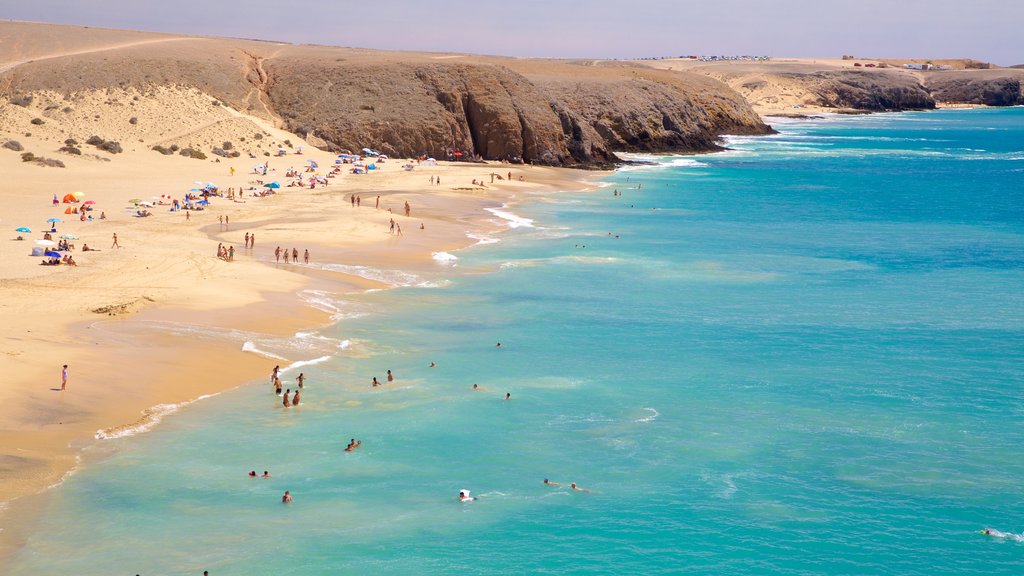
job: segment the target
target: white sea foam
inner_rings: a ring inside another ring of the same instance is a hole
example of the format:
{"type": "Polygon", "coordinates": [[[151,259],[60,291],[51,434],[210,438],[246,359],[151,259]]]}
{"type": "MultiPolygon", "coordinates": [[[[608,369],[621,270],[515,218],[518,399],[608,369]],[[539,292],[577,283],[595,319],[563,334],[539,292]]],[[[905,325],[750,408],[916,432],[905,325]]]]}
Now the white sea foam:
{"type": "Polygon", "coordinates": [[[292,363],[286,367],[281,369],[279,373],[284,373],[295,369],[318,364],[325,362],[334,357],[331,355],[325,355],[315,359],[298,361],[292,363]]]}
{"type": "Polygon", "coordinates": [[[447,252],[433,252],[432,257],[437,263],[444,265],[453,266],[457,265],[458,257],[455,256],[447,252]]]}
{"type": "Polygon", "coordinates": [[[699,161],[691,157],[675,156],[657,156],[641,154],[619,154],[623,159],[638,162],[645,162],[649,164],[630,165],[618,167],[616,172],[628,172],[648,170],[654,170],[677,167],[705,167],[709,165],[699,161]]]}
{"type": "Polygon", "coordinates": [[[194,400],[182,402],[177,404],[160,404],[144,410],[140,419],[131,425],[120,426],[99,430],[95,434],[95,438],[99,440],[107,440],[125,437],[147,432],[157,425],[164,417],[175,412],[184,407],[198,401],[213,397],[219,394],[206,394],[198,397],[194,400]]]}
{"type": "Polygon", "coordinates": [[[299,297],[308,305],[314,308],[331,314],[331,319],[335,321],[361,317],[367,315],[366,311],[362,310],[355,304],[347,300],[336,297],[333,293],[319,290],[304,290],[299,293],[299,297]]]}
{"type": "Polygon", "coordinates": [[[518,228],[522,227],[529,228],[534,228],[533,220],[515,214],[504,209],[508,207],[507,203],[500,208],[487,208],[486,210],[504,221],[509,228],[518,228]]]}
{"type": "Polygon", "coordinates": [[[246,352],[251,352],[268,358],[287,361],[287,358],[259,349],[253,341],[245,341],[242,346],[242,350],[246,352]]]}
{"type": "Polygon", "coordinates": [[[403,270],[381,269],[360,265],[353,265],[328,263],[321,265],[321,269],[338,272],[384,283],[391,287],[409,287],[432,288],[441,287],[450,283],[446,280],[426,280],[415,274],[403,270]]]}
{"type": "Polygon", "coordinates": [[[501,240],[486,235],[471,233],[467,233],[466,236],[472,239],[477,240],[477,245],[485,245],[490,244],[497,243],[501,240]]]}
{"type": "Polygon", "coordinates": [[[641,423],[645,423],[652,422],[660,416],[660,413],[653,408],[645,407],[642,409],[650,412],[650,415],[635,420],[635,422],[641,423]]]}

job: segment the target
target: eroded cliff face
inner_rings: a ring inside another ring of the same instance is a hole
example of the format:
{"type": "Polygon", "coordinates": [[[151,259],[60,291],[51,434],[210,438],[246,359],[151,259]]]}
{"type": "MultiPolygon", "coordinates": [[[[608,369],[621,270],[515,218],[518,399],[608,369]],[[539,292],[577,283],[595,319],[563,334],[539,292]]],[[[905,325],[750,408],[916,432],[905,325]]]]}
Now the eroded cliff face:
{"type": "MultiPolygon", "coordinates": [[[[605,166],[615,161],[614,151],[698,152],[718,149],[716,142],[724,133],[766,133],[770,131],[740,95],[723,83],[694,74],[660,71],[613,63],[530,60],[478,56],[403,53],[140,33],[123,43],[117,30],[85,34],[80,27],[66,27],[67,50],[52,54],[41,48],[39,59],[20,61],[0,71],[0,95],[9,98],[46,90],[67,94],[77,91],[134,88],[141,94],[154,87],[192,87],[238,110],[282,124],[286,128],[336,150],[369,147],[400,157],[426,154],[444,158],[449,151],[461,151],[491,159],[516,159],[547,165],[605,166]]],[[[114,102],[110,104],[131,108],[132,102],[114,102]]]]}
{"type": "Polygon", "coordinates": [[[869,111],[899,111],[933,109],[936,102],[925,87],[912,76],[895,73],[848,71],[836,72],[821,72],[805,75],[809,92],[815,96],[817,105],[830,108],[841,108],[869,111]]]}
{"type": "Polygon", "coordinates": [[[946,103],[969,104],[995,106],[1011,106],[1024,104],[1024,71],[1015,70],[1004,71],[973,71],[969,72],[947,71],[930,74],[926,79],[926,84],[936,101],[946,103]]]}
{"type": "MultiPolygon", "coordinates": [[[[766,133],[770,131],[740,96],[723,84],[692,75],[647,73],[643,76],[630,69],[605,70],[597,76],[581,74],[582,68],[566,63],[552,73],[528,76],[504,66],[485,63],[375,65],[359,63],[309,63],[297,58],[277,58],[266,64],[273,83],[268,93],[273,107],[295,132],[309,132],[340,149],[358,149],[371,143],[390,155],[406,156],[418,154],[444,155],[448,149],[472,151],[488,159],[522,158],[526,162],[555,165],[572,164],[604,165],[614,160],[613,151],[697,152],[719,149],[715,141],[724,133],[766,133]]],[[[519,62],[516,66],[529,69],[529,65],[519,62]]]]}

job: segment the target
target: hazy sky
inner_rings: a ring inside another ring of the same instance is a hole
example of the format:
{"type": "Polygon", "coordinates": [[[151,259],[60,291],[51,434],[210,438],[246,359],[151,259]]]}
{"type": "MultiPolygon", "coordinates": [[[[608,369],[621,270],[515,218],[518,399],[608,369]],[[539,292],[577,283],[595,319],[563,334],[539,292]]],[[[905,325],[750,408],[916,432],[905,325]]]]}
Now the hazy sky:
{"type": "Polygon", "coordinates": [[[1024,63],[1024,0],[446,0],[371,0],[358,2],[343,0],[1,0],[0,18],[79,24],[108,27],[386,49],[449,51],[526,56],[620,58],[693,54],[762,54],[778,56],[837,56],[843,54],[885,57],[971,57],[1004,65],[1024,63]]]}

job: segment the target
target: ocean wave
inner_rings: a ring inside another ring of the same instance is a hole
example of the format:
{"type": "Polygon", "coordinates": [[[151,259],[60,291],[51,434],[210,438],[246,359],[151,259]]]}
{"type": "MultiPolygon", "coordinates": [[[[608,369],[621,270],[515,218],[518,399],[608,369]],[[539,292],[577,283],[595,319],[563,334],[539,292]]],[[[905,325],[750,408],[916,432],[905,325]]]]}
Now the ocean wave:
{"type": "Polygon", "coordinates": [[[435,252],[431,254],[433,259],[440,264],[444,265],[453,266],[457,265],[458,257],[455,256],[447,252],[435,252]]]}
{"type": "Polygon", "coordinates": [[[509,228],[518,228],[522,227],[527,228],[534,228],[533,219],[526,218],[507,211],[508,204],[504,204],[501,208],[486,208],[487,211],[504,221],[509,228]]]}
{"type": "Polygon", "coordinates": [[[635,422],[640,423],[645,423],[652,422],[660,416],[660,413],[653,408],[645,407],[641,409],[651,412],[652,413],[647,416],[634,420],[635,422]]]}
{"type": "Polygon", "coordinates": [[[367,266],[330,263],[320,265],[321,269],[337,272],[383,283],[391,287],[411,287],[432,288],[447,285],[448,281],[436,281],[426,280],[413,273],[401,270],[372,268],[367,266]]]}
{"type": "Polygon", "coordinates": [[[368,314],[366,311],[358,309],[358,306],[349,301],[338,298],[332,293],[319,290],[304,290],[299,293],[299,297],[308,305],[314,308],[331,314],[331,319],[335,321],[344,319],[348,319],[362,317],[368,314]]]}
{"type": "Polygon", "coordinates": [[[245,341],[242,346],[242,351],[250,352],[272,359],[287,361],[287,358],[259,349],[255,343],[251,341],[245,341]]]}
{"type": "Polygon", "coordinates": [[[217,395],[216,393],[199,396],[195,400],[187,401],[176,404],[161,404],[148,408],[142,412],[142,417],[134,423],[98,430],[93,437],[98,440],[107,440],[125,437],[147,432],[157,425],[164,417],[177,411],[183,407],[217,395]]]}
{"type": "Polygon", "coordinates": [[[657,170],[669,168],[684,167],[705,167],[709,164],[696,160],[692,157],[674,156],[660,156],[641,154],[618,154],[625,160],[640,162],[647,162],[651,164],[629,165],[616,168],[616,172],[628,172],[650,170],[657,170]]]}
{"type": "Polygon", "coordinates": [[[477,240],[476,245],[484,245],[496,243],[500,242],[500,240],[496,238],[490,236],[479,234],[471,233],[467,233],[466,236],[471,239],[477,240]]]}
{"type": "MultiPolygon", "coordinates": [[[[334,357],[333,355],[327,355],[309,360],[297,361],[292,363],[278,372],[282,374],[289,371],[308,366],[319,364],[327,361],[334,357]]],[[[346,345],[349,341],[345,341],[346,345]]]]}

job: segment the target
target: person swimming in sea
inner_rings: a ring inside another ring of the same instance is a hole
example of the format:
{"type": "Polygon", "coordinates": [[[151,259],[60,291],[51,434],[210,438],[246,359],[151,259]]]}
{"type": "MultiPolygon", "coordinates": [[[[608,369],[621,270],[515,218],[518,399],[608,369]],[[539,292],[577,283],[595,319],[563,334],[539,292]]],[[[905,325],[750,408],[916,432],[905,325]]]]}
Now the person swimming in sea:
{"type": "Polygon", "coordinates": [[[546,477],[543,481],[544,484],[550,486],[560,486],[561,484],[556,482],[552,482],[548,479],[546,477]]]}
{"type": "Polygon", "coordinates": [[[576,486],[578,485],[574,482],[569,485],[570,486],[572,490],[581,492],[590,493],[591,491],[587,489],[576,486]]]}
{"type": "Polygon", "coordinates": [[[476,498],[470,495],[470,491],[466,489],[459,490],[459,498],[460,502],[472,502],[476,500],[476,498]]]}

